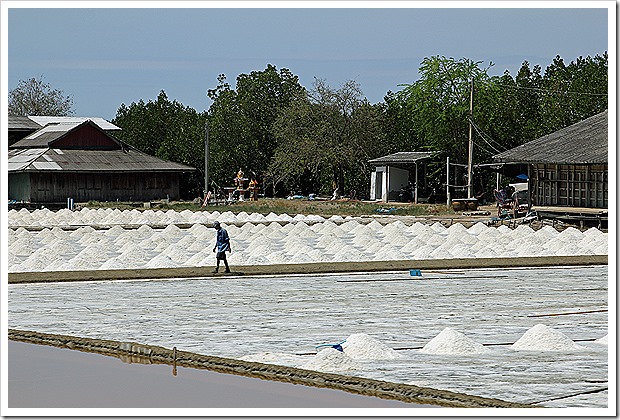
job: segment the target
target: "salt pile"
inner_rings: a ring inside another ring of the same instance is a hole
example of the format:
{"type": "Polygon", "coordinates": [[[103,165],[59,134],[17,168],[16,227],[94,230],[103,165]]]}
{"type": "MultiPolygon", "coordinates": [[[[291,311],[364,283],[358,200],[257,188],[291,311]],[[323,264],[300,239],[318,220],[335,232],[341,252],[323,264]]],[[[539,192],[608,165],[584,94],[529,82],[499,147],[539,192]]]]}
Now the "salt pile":
{"type": "Polygon", "coordinates": [[[304,369],[325,372],[342,372],[346,371],[359,370],[359,365],[352,359],[343,352],[340,351],[333,348],[326,348],[318,353],[309,362],[297,367],[304,369]]]}
{"type": "Polygon", "coordinates": [[[10,211],[11,225],[50,226],[40,231],[31,232],[21,227],[9,233],[9,272],[69,270],[129,269],[151,267],[191,267],[213,265],[213,258],[206,251],[211,249],[215,240],[215,231],[201,223],[227,219],[241,225],[227,225],[233,251],[228,261],[235,265],[329,262],[343,262],[465,258],[485,258],[527,256],[607,255],[607,233],[592,228],[583,233],[576,229],[567,229],[560,233],[548,226],[536,231],[526,226],[519,226],[514,231],[503,225],[497,228],[478,223],[467,229],[458,223],[447,228],[438,222],[428,226],[418,222],[408,226],[398,220],[384,225],[374,220],[367,224],[350,218],[331,217],[327,220],[312,215],[313,223],[307,223],[311,216],[267,215],[225,212],[157,211],[125,211],[107,209],[72,211],[64,209],[55,213],[48,210],[10,211]],[[57,227],[79,223],[88,224],[71,231],[57,227]],[[252,219],[264,219],[268,224],[245,223],[252,219]],[[138,229],[124,228],[131,222],[141,223],[138,229]],[[93,229],[97,224],[106,226],[103,230],[93,229]],[[44,256],[37,250],[48,249],[44,256]],[[181,228],[174,223],[189,224],[181,228]]]}
{"type": "Polygon", "coordinates": [[[472,340],[462,333],[451,328],[447,327],[438,335],[430,341],[420,350],[422,353],[435,354],[448,354],[455,355],[478,354],[489,352],[483,345],[472,340]]]}
{"type": "Polygon", "coordinates": [[[581,350],[584,348],[576,344],[566,335],[543,324],[538,324],[531,328],[516,342],[511,347],[512,349],[517,350],[542,351],[564,351],[581,350]]]}
{"type": "Polygon", "coordinates": [[[351,334],[342,345],[345,354],[353,359],[360,360],[388,360],[401,358],[401,355],[394,350],[378,340],[364,333],[351,334]]]}
{"type": "Polygon", "coordinates": [[[605,336],[595,340],[595,343],[601,344],[608,345],[608,334],[605,335],[605,336]]]}

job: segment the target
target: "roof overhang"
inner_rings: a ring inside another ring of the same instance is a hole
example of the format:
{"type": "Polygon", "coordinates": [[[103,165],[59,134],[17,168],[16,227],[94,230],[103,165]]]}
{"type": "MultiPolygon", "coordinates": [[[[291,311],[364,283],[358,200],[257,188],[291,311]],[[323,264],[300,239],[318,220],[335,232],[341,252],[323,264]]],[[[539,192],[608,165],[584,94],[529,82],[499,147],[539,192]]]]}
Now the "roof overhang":
{"type": "Polygon", "coordinates": [[[428,159],[432,157],[441,153],[436,151],[429,151],[427,152],[399,152],[381,157],[369,160],[368,162],[373,165],[377,166],[386,165],[397,165],[414,164],[421,160],[428,159]]]}

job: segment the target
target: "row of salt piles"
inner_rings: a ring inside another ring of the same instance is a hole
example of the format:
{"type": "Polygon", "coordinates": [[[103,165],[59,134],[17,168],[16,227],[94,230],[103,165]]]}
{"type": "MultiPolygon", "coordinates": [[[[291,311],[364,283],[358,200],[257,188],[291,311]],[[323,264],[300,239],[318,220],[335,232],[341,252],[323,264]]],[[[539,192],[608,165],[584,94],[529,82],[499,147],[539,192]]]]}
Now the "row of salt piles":
{"type": "MultiPolygon", "coordinates": [[[[397,360],[403,358],[401,354],[381,341],[364,333],[351,334],[347,339],[340,343],[342,351],[338,350],[332,345],[328,345],[324,348],[317,347],[317,354],[309,359],[303,356],[283,353],[262,352],[241,357],[242,360],[264,363],[271,363],[297,367],[304,369],[327,372],[343,372],[361,370],[365,367],[359,362],[383,360],[397,360]]],[[[586,348],[577,344],[570,338],[560,331],[542,324],[538,324],[527,330],[509,349],[516,351],[545,352],[565,352],[582,351],[586,348]]],[[[450,327],[447,327],[424,345],[420,352],[427,355],[456,356],[477,356],[482,354],[491,353],[492,349],[481,343],[475,341],[466,335],[450,327]]],[[[594,341],[595,345],[607,345],[607,335],[594,341]]]]}
{"type": "MultiPolygon", "coordinates": [[[[418,223],[408,226],[399,221],[383,225],[375,221],[365,224],[352,220],[339,224],[329,220],[322,223],[305,224],[305,222],[233,225],[227,226],[231,239],[232,251],[228,261],[235,265],[362,261],[369,261],[530,256],[607,255],[607,234],[593,228],[583,232],[571,227],[561,232],[549,227],[535,231],[524,225],[512,230],[504,226],[494,228],[478,223],[468,229],[458,223],[447,228],[439,223],[428,225],[418,223]]],[[[164,229],[153,229],[147,225],[142,225],[137,229],[124,229],[118,225],[106,230],[96,230],[89,226],[81,227],[74,231],[64,230],[57,227],[36,232],[30,232],[22,228],[9,231],[9,271],[39,271],[128,268],[154,268],[213,265],[214,258],[211,250],[215,241],[215,231],[202,224],[194,224],[184,230],[171,224],[164,229]]]]}
{"type": "Polygon", "coordinates": [[[333,216],[328,219],[315,215],[297,215],[293,217],[287,214],[276,214],[272,212],[265,216],[259,213],[252,213],[240,212],[236,214],[230,211],[223,212],[193,211],[187,209],[182,211],[168,210],[154,210],[150,209],[142,210],[135,209],[129,210],[123,210],[108,208],[100,208],[96,209],[84,208],[74,211],[67,209],[62,209],[55,212],[45,208],[32,211],[22,209],[18,211],[13,209],[8,212],[8,226],[73,226],[78,225],[82,226],[89,225],[95,226],[102,225],[141,225],[194,224],[199,223],[210,224],[217,220],[223,223],[270,222],[282,222],[301,221],[322,222],[326,220],[337,221],[344,221],[341,216],[333,216]]]}

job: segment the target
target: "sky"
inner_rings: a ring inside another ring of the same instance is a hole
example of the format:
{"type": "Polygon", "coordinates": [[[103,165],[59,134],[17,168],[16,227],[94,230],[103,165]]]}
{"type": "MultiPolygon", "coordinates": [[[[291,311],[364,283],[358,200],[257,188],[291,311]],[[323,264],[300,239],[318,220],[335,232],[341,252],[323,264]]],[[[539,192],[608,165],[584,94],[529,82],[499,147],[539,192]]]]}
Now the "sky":
{"type": "Polygon", "coordinates": [[[503,2],[340,2],[335,9],[332,3],[312,2],[302,5],[292,2],[211,3],[207,2],[133,2],[130,8],[118,8],[126,2],[103,2],[104,8],[92,8],[88,2],[66,2],[61,9],[56,2],[38,2],[25,8],[30,2],[8,1],[4,4],[8,22],[8,90],[15,88],[20,80],[38,77],[73,98],[75,115],[113,119],[120,104],[152,100],[163,90],[169,98],[202,112],[211,106],[206,91],[216,87],[218,74],[225,74],[233,88],[238,74],[264,70],[269,64],[288,69],[297,76],[304,87],[311,88],[315,76],[336,89],[349,80],[356,80],[370,103],[382,102],[388,91],[396,91],[419,78],[418,69],[424,58],[436,55],[480,61],[484,67],[492,63],[489,75],[502,75],[506,69],[514,76],[524,61],[542,66],[543,71],[558,54],[567,64],[580,56],[594,56],[608,51],[608,6],[615,12],[615,2],[510,2],[511,7],[493,8],[503,2]]]}

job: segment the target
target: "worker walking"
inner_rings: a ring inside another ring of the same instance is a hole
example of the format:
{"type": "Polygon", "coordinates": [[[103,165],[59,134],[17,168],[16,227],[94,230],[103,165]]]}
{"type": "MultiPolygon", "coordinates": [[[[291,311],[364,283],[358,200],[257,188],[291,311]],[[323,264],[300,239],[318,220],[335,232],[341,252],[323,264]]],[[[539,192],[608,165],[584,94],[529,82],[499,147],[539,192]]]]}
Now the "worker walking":
{"type": "Polygon", "coordinates": [[[213,273],[217,273],[219,269],[220,260],[223,260],[225,267],[225,273],[230,273],[230,271],[225,252],[227,251],[231,251],[229,235],[225,229],[221,227],[220,223],[216,220],[213,224],[213,227],[217,230],[216,237],[216,244],[213,249],[215,253],[217,249],[216,258],[216,267],[213,273]]]}

